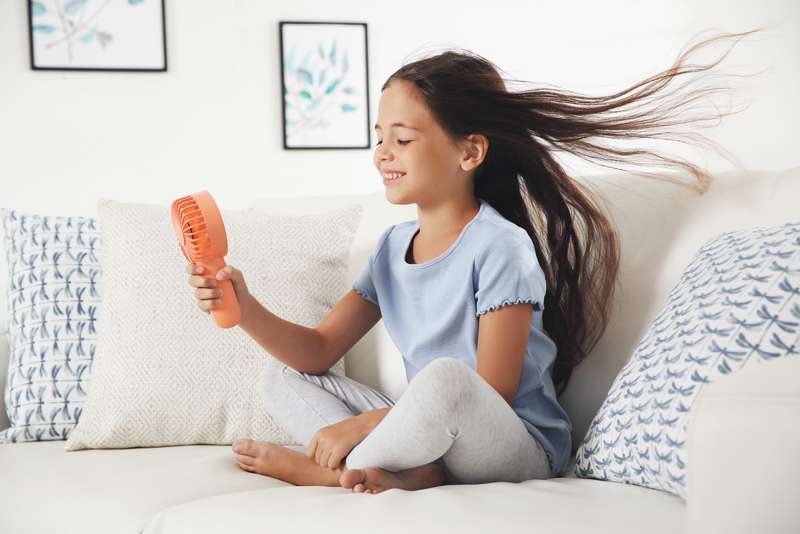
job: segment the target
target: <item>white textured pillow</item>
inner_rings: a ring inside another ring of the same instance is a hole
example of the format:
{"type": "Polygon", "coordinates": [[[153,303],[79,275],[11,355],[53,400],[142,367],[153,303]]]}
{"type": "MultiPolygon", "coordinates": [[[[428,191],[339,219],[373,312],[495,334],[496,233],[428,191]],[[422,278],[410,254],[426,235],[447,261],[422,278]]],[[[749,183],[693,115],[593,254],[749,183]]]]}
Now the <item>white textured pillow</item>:
{"type": "MultiPolygon", "coordinates": [[[[142,447],[193,444],[229,444],[242,437],[288,444],[295,440],[263,409],[255,386],[269,355],[240,329],[218,329],[208,315],[200,312],[184,271],[186,263],[177,245],[168,207],[100,200],[97,211],[103,231],[103,306],[98,328],[100,333],[90,389],[82,418],[68,440],[65,449],[142,447]]],[[[356,206],[319,215],[281,216],[251,211],[222,211],[230,249],[225,261],[244,271],[250,292],[271,311],[288,320],[313,328],[348,290],[347,270],[349,250],[362,210],[356,206]]],[[[333,370],[344,372],[342,361],[333,370]]]]}
{"type": "Polygon", "coordinates": [[[688,266],[628,364],[619,373],[577,452],[576,471],[579,476],[637,484],[687,497],[686,446],[691,406],[704,385],[747,366],[771,359],[798,355],[800,344],[800,223],[787,223],[779,226],[750,228],[726,233],[710,240],[700,249],[688,266]]]}

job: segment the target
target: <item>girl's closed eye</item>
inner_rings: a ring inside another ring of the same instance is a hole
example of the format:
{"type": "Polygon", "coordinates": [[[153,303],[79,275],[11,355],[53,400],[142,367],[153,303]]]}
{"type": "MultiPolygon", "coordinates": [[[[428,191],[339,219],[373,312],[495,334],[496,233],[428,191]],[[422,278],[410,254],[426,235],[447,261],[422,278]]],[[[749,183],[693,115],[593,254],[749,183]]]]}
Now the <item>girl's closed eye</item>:
{"type": "MultiPolygon", "coordinates": [[[[397,143],[402,146],[408,145],[411,141],[412,140],[399,140],[398,138],[397,143]]],[[[376,146],[380,146],[381,145],[383,141],[381,141],[379,140],[376,144],[376,146]]]]}

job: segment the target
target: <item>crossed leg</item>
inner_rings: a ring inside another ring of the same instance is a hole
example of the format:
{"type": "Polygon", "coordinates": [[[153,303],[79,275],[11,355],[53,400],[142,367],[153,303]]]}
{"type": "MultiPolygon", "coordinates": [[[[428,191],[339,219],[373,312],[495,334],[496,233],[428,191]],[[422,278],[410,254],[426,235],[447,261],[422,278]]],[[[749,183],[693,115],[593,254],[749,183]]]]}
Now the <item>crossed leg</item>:
{"type": "MultiPolygon", "coordinates": [[[[376,493],[392,488],[421,489],[444,484],[449,477],[460,482],[518,481],[552,476],[547,458],[540,444],[529,434],[520,420],[503,399],[468,366],[455,360],[441,359],[431,363],[412,382],[403,397],[379,426],[349,454],[346,463],[334,469],[324,468],[305,455],[272,443],[239,440],[233,444],[237,461],[242,469],[274,477],[298,485],[342,486],[355,492],[376,493]],[[439,458],[447,471],[435,463],[439,458]]],[[[334,374],[321,376],[303,375],[285,367],[273,365],[262,381],[262,397],[268,409],[298,439],[306,445],[318,429],[369,410],[392,405],[392,400],[371,389],[334,374]]]]}
{"type": "MultiPolygon", "coordinates": [[[[307,447],[317,430],[371,410],[394,406],[394,401],[385,395],[359,383],[329,371],[319,376],[300,373],[288,367],[277,360],[272,359],[268,363],[262,375],[259,386],[262,401],[267,409],[298,441],[307,447]]],[[[322,467],[304,454],[273,443],[241,439],[232,444],[238,466],[244,470],[269,476],[297,485],[339,486],[341,476],[348,469],[344,463],[334,469],[322,467]]]]}

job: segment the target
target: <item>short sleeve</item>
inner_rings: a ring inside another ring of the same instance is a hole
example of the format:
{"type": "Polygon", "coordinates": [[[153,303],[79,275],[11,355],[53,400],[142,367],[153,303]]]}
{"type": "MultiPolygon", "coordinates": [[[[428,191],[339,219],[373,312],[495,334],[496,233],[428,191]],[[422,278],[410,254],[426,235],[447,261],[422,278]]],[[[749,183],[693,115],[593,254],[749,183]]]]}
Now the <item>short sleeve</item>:
{"type": "Polygon", "coordinates": [[[385,230],[379,238],[375,249],[369,257],[364,269],[359,277],[353,282],[353,288],[365,299],[379,306],[379,302],[374,277],[374,267],[376,262],[376,258],[383,248],[389,235],[395,226],[392,226],[385,230]]]}
{"type": "Polygon", "coordinates": [[[476,258],[474,276],[476,311],[478,316],[510,304],[532,303],[534,311],[541,312],[544,308],[543,304],[546,290],[546,283],[543,272],[539,264],[533,244],[527,235],[520,236],[511,231],[504,231],[496,235],[476,258]]]}

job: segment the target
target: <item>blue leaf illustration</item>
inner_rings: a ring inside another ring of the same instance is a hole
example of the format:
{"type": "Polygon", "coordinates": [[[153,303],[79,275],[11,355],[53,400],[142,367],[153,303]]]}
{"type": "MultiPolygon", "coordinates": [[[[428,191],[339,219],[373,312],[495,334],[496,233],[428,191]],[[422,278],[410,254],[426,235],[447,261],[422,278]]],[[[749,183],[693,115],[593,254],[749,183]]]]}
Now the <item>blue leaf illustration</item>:
{"type": "Polygon", "coordinates": [[[353,106],[348,104],[343,104],[341,107],[342,111],[345,112],[351,112],[356,110],[357,108],[357,106],[353,106]]]}
{"type": "Polygon", "coordinates": [[[44,5],[42,3],[33,1],[32,3],[31,1],[31,11],[33,16],[35,16],[42,15],[46,13],[46,9],[44,5]]]}
{"type": "Polygon", "coordinates": [[[342,90],[346,93],[345,94],[351,95],[358,94],[358,91],[355,89],[351,87],[348,87],[342,90]]]}
{"type": "Polygon", "coordinates": [[[95,34],[94,32],[89,32],[83,36],[79,39],[82,43],[87,44],[91,43],[93,41],[95,34]]]}
{"type": "Polygon", "coordinates": [[[32,30],[36,32],[47,33],[51,33],[55,31],[55,28],[51,26],[47,25],[37,25],[32,28],[32,30]]]}
{"type": "Polygon", "coordinates": [[[337,44],[335,40],[330,54],[330,60],[333,65],[336,65],[336,54],[337,44]]]}
{"type": "Polygon", "coordinates": [[[332,93],[341,81],[340,79],[336,79],[326,90],[325,93],[328,94],[332,93]]]}
{"type": "Polygon", "coordinates": [[[83,6],[84,0],[74,0],[64,5],[63,9],[65,13],[73,15],[79,12],[83,6]]]}
{"type": "Polygon", "coordinates": [[[145,0],[128,0],[128,2],[130,5],[134,5],[142,3],[145,0]]]}
{"type": "Polygon", "coordinates": [[[311,85],[313,84],[313,78],[311,74],[306,70],[300,68],[297,72],[300,77],[304,83],[311,85]]]}
{"type": "Polygon", "coordinates": [[[307,99],[311,99],[312,98],[310,94],[306,91],[300,91],[299,94],[302,97],[307,99]]]}
{"type": "Polygon", "coordinates": [[[348,53],[345,51],[343,58],[343,72],[347,72],[349,67],[348,53]]]}

